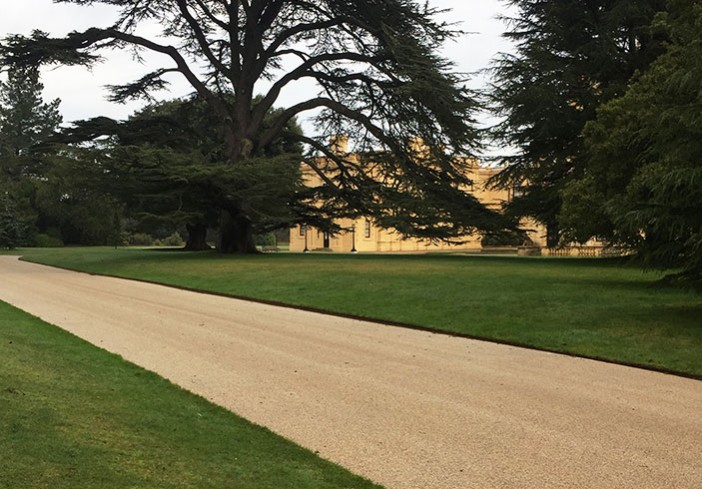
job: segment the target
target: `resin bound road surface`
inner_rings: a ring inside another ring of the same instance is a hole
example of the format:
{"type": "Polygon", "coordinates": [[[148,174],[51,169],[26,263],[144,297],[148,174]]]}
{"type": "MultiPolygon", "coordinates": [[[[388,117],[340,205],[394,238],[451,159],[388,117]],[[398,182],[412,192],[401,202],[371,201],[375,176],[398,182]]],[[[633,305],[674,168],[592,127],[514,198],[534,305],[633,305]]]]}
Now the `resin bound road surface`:
{"type": "Polygon", "coordinates": [[[18,261],[15,257],[0,257],[0,299],[16,306],[165,377],[175,383],[276,432],[325,457],[392,489],[540,488],[695,489],[702,487],[702,382],[637,369],[529,350],[173,289],[167,287],[71,272],[18,261]]]}

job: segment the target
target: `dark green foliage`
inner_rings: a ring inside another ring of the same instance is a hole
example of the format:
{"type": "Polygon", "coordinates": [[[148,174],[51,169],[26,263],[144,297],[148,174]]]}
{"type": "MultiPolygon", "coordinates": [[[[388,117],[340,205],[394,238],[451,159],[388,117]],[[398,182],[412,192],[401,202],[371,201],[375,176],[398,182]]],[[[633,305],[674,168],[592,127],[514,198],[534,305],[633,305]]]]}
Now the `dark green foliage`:
{"type": "Polygon", "coordinates": [[[183,246],[185,244],[181,235],[177,232],[176,232],[160,240],[160,244],[164,246],[177,247],[183,246]]]}
{"type": "Polygon", "coordinates": [[[607,200],[604,189],[590,174],[579,179],[569,182],[562,192],[563,204],[559,218],[559,223],[567,240],[582,243],[586,242],[594,237],[606,239],[608,241],[613,241],[613,229],[611,221],[608,217],[604,205],[607,200]]]}
{"type": "Polygon", "coordinates": [[[262,201],[279,201],[280,180],[288,182],[290,160],[282,157],[275,161],[260,156],[283,135],[306,146],[306,163],[314,172],[325,173],[324,186],[297,194],[285,205],[295,220],[329,227],[329,217],[362,213],[376,216],[383,226],[396,226],[402,233],[447,240],[471,231],[505,227],[502,219],[459,188],[468,182],[456,157],[468,155],[478,147],[478,135],[472,123],[476,103],[446,60],[437,55],[437,47],[455,34],[449,26],[433,20],[437,11],[416,0],[259,0],[223,2],[212,0],[194,2],[157,0],[148,2],[64,0],[77,5],[108,4],[118,7],[119,19],[111,28],[93,28],[55,40],[38,31],[29,37],[10,36],[0,48],[0,64],[8,65],[68,64],[91,65],[105,48],[124,48],[161,53],[172,62],[126,85],[112,87],[113,101],[149,97],[150,92],[166,87],[168,76],[176,72],[187,79],[218,124],[225,150],[220,163],[236,168],[222,172],[224,181],[234,177],[226,191],[214,189],[221,224],[221,251],[251,251],[253,244],[251,236],[261,215],[268,221],[279,220],[269,205],[261,209],[262,201]],[[283,91],[294,89],[294,82],[309,80],[317,84],[320,94],[277,113],[270,121],[266,120],[283,91]],[[291,119],[315,110],[319,137],[311,138],[286,130],[291,119]],[[329,139],[344,134],[351,136],[351,153],[385,155],[362,161],[331,149],[329,139]],[[175,48],[136,34],[143,21],[161,26],[164,36],[179,40],[175,48]],[[429,149],[419,159],[412,138],[422,139],[429,149]],[[263,80],[272,82],[271,88],[259,98],[255,95],[263,80]],[[273,184],[250,181],[280,173],[273,184]],[[316,205],[320,198],[334,201],[320,209],[316,205]],[[320,168],[320,155],[329,162],[329,168],[320,168]],[[260,193],[275,191],[268,200],[260,193]],[[256,192],[256,202],[247,201],[256,192]]]}
{"type": "Polygon", "coordinates": [[[128,236],[128,244],[135,246],[154,246],[155,240],[151,235],[144,233],[135,233],[128,236]]]}
{"type": "Polygon", "coordinates": [[[27,243],[31,246],[42,248],[56,248],[63,247],[64,243],[61,238],[54,235],[47,234],[43,233],[39,233],[34,236],[31,242],[27,243]]]}
{"type": "Polygon", "coordinates": [[[669,13],[658,17],[655,26],[667,32],[670,39],[666,51],[629,88],[624,96],[607,104],[600,109],[597,120],[587,125],[586,136],[589,158],[585,177],[569,186],[565,195],[567,202],[562,219],[572,234],[582,238],[600,236],[617,243],[624,244],[637,251],[644,264],[650,267],[680,267],[686,275],[699,277],[702,273],[702,94],[702,3],[676,0],[670,3],[669,13]],[[576,210],[591,207],[591,216],[576,210]]]}
{"type": "Polygon", "coordinates": [[[507,188],[519,187],[523,194],[510,202],[507,211],[516,216],[532,216],[547,226],[550,246],[557,245],[560,237],[557,218],[561,205],[561,191],[566,183],[582,172],[583,147],[581,133],[587,121],[594,119],[597,107],[624,92],[627,82],[637,70],[646,68],[661,51],[660,40],[655,37],[649,27],[655,13],[664,9],[665,0],[586,0],[548,1],[539,0],[513,1],[506,2],[519,10],[515,18],[507,19],[510,30],[505,36],[517,45],[516,55],[500,55],[494,66],[494,85],[490,95],[497,112],[504,119],[495,129],[494,135],[504,145],[518,149],[516,155],[504,158],[508,167],[495,179],[495,183],[507,188]]]}
{"type": "Polygon", "coordinates": [[[503,233],[487,233],[482,237],[481,242],[482,247],[510,247],[521,246],[529,243],[528,237],[522,232],[507,232],[503,233]]]}
{"type": "Polygon", "coordinates": [[[271,233],[262,234],[255,237],[255,241],[257,246],[266,246],[271,247],[276,245],[277,243],[275,234],[271,232],[271,233]]]}
{"type": "MultiPolygon", "coordinates": [[[[191,97],[149,105],[122,123],[102,117],[76,123],[64,131],[59,138],[64,143],[92,143],[97,155],[91,160],[99,161],[104,170],[102,188],[126,204],[129,213],[151,228],[166,224],[172,228],[188,227],[191,235],[197,226],[203,232],[217,226],[223,199],[233,201],[250,216],[255,232],[265,232],[271,229],[289,226],[294,217],[289,205],[299,188],[299,171],[302,154],[301,145],[289,136],[278,137],[237,165],[228,164],[222,124],[199,97],[191,97]]],[[[289,134],[301,134],[301,129],[292,118],[285,127],[289,134]]],[[[264,128],[280,113],[281,109],[273,109],[264,121],[264,128]]],[[[198,249],[190,238],[187,248],[198,249]]],[[[223,98],[229,104],[233,103],[233,98],[229,96],[223,98]]]]}
{"type": "Polygon", "coordinates": [[[116,243],[116,237],[119,233],[122,204],[110,193],[105,181],[106,168],[101,161],[101,153],[94,149],[62,147],[55,147],[55,153],[42,156],[46,169],[42,178],[34,183],[36,189],[34,204],[39,214],[38,224],[44,229],[54,227],[60,230],[59,237],[67,244],[103,245],[116,243]]]}
{"type": "Polygon", "coordinates": [[[100,165],[95,151],[78,148],[55,147],[50,141],[61,120],[58,110],[59,100],[44,104],[41,95],[43,86],[39,80],[39,73],[37,67],[15,67],[9,71],[7,82],[0,85],[0,189],[9,193],[24,231],[22,244],[37,246],[56,246],[65,242],[69,244],[105,244],[113,242],[115,223],[114,214],[119,211],[119,205],[107,193],[102,181],[104,170],[100,165]]]}
{"type": "Polygon", "coordinates": [[[15,203],[12,197],[8,192],[0,193],[0,249],[12,249],[17,247],[24,243],[28,226],[22,219],[15,203]]]}
{"type": "Polygon", "coordinates": [[[42,97],[43,85],[39,80],[38,68],[20,66],[9,69],[7,82],[0,82],[0,161],[3,172],[15,178],[22,176],[34,176],[41,173],[32,157],[37,154],[40,144],[48,138],[62,121],[58,108],[61,101],[57,99],[49,103],[44,103],[42,97]]]}
{"type": "Polygon", "coordinates": [[[31,236],[37,232],[36,221],[38,214],[34,202],[36,194],[36,186],[46,169],[43,157],[46,148],[42,145],[62,121],[58,111],[59,100],[44,104],[41,94],[44,87],[39,80],[39,73],[37,67],[15,67],[9,70],[6,82],[0,82],[0,194],[4,219],[4,244],[0,245],[13,247],[19,244],[31,244],[31,236]]]}

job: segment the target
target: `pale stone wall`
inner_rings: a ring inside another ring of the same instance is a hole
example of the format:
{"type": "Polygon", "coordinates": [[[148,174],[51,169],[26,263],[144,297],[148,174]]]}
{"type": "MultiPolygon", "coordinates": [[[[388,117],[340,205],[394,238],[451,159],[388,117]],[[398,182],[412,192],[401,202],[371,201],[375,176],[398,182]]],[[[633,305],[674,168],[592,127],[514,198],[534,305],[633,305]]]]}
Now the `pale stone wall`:
{"type": "MultiPolygon", "coordinates": [[[[323,232],[313,228],[304,229],[298,226],[290,230],[290,251],[296,252],[319,250],[327,248],[336,252],[350,252],[354,247],[357,252],[420,252],[443,251],[478,251],[482,249],[479,234],[462,237],[462,244],[452,244],[441,242],[431,242],[411,238],[403,239],[399,233],[376,227],[371,219],[361,218],[354,220],[341,218],[337,223],[345,230],[337,235],[325,237],[323,232]],[[350,230],[355,226],[355,234],[350,230]]],[[[477,161],[471,159],[468,163],[468,176],[474,182],[468,190],[482,202],[495,209],[499,209],[511,196],[508,190],[488,188],[487,183],[488,179],[497,173],[498,169],[479,166],[477,161]]],[[[531,241],[540,246],[545,246],[545,228],[532,221],[524,219],[522,227],[527,230],[531,241]]],[[[310,186],[320,185],[322,181],[320,177],[307,167],[303,172],[303,181],[310,186]]],[[[336,151],[343,153],[347,150],[346,141],[341,138],[334,142],[336,151]]]]}
{"type": "MultiPolygon", "coordinates": [[[[327,250],[337,252],[350,252],[354,249],[359,252],[420,252],[443,251],[480,251],[482,247],[480,234],[464,236],[461,244],[424,241],[414,238],[403,239],[399,233],[377,227],[371,219],[359,218],[354,220],[350,219],[340,219],[336,222],[344,230],[336,235],[327,235],[318,229],[297,227],[290,229],[290,251],[296,252],[320,250],[327,250]],[[355,228],[355,233],[350,230],[355,228]]],[[[575,256],[598,256],[609,253],[600,242],[592,241],[580,246],[575,245],[554,249],[547,248],[546,231],[544,226],[529,218],[524,218],[520,223],[520,228],[527,232],[531,244],[521,251],[525,254],[531,254],[536,250],[541,255],[575,256]]],[[[465,159],[467,174],[473,183],[470,187],[465,189],[486,205],[496,210],[501,209],[502,205],[513,197],[513,190],[495,189],[487,185],[488,180],[501,169],[482,166],[474,159],[465,159]]],[[[353,154],[349,154],[348,139],[345,135],[330,140],[330,148],[337,154],[351,160],[355,159],[353,154]]],[[[322,178],[306,164],[303,168],[303,182],[309,186],[318,186],[322,184],[322,178]]],[[[328,162],[321,158],[317,163],[323,172],[328,162]]],[[[418,139],[416,143],[418,155],[422,153],[422,143],[418,139]]]]}

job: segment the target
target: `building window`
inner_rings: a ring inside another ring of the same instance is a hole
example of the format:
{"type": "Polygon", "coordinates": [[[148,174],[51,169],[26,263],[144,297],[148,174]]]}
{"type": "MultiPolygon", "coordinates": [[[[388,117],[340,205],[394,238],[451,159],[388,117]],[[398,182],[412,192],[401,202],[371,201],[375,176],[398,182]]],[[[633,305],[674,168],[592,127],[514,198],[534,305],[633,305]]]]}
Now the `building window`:
{"type": "Polygon", "coordinates": [[[299,231],[299,235],[300,237],[304,237],[306,233],[306,226],[304,225],[300,225],[299,231]]]}
{"type": "Polygon", "coordinates": [[[371,236],[371,223],[370,219],[365,219],[364,234],[365,238],[370,238],[371,236]]]}

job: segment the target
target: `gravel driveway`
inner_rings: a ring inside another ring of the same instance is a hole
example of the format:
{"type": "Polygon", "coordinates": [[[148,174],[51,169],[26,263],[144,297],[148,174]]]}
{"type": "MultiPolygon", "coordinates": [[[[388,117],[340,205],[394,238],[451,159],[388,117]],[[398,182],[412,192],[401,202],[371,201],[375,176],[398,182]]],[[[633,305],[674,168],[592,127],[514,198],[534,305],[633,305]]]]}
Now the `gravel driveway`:
{"type": "Polygon", "coordinates": [[[14,305],[167,378],[184,387],[391,489],[544,488],[682,488],[702,488],[702,382],[594,361],[423,332],[174,289],[161,286],[66,271],[19,261],[6,256],[0,258],[0,299],[14,305]]]}

